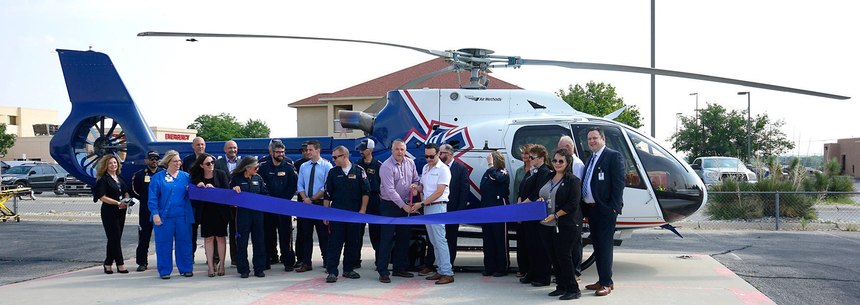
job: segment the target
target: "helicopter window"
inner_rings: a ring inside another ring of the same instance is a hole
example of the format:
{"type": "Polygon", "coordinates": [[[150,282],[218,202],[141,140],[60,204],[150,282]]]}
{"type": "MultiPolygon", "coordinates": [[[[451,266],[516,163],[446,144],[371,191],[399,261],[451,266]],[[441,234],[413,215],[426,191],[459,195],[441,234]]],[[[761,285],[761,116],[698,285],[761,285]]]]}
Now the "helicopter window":
{"type": "Polygon", "coordinates": [[[544,146],[548,151],[551,154],[558,144],[559,138],[565,135],[570,135],[570,130],[566,128],[556,125],[546,125],[542,126],[528,126],[518,129],[515,134],[511,148],[512,156],[518,160],[522,161],[520,151],[521,146],[525,144],[539,144],[544,146]]]}
{"type": "Polygon", "coordinates": [[[603,129],[606,140],[606,146],[612,149],[621,152],[625,160],[626,176],[626,187],[644,189],[646,188],[635,162],[627,145],[624,137],[619,128],[609,126],[585,125],[572,125],[575,136],[576,148],[580,158],[585,162],[591,157],[592,153],[588,147],[587,140],[587,136],[588,128],[593,127],[599,127],[603,129]]]}

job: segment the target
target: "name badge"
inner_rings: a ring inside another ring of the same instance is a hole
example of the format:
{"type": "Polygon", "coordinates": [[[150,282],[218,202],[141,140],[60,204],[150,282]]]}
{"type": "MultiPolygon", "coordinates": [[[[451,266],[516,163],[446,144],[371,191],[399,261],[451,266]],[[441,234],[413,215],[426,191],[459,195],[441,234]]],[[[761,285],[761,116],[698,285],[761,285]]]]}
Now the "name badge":
{"type": "Polygon", "coordinates": [[[167,174],[165,178],[166,182],[173,182],[174,180],[174,178],[172,176],[168,175],[167,174]]]}
{"type": "Polygon", "coordinates": [[[150,177],[149,175],[145,175],[144,179],[144,183],[150,183],[150,177]]]}
{"type": "Polygon", "coordinates": [[[277,176],[281,177],[286,175],[287,174],[283,171],[280,172],[279,173],[278,171],[277,176]]]}
{"type": "Polygon", "coordinates": [[[603,172],[599,172],[598,175],[598,180],[602,181],[605,180],[604,174],[603,172]]]}
{"type": "Polygon", "coordinates": [[[365,171],[369,174],[371,174],[371,175],[376,173],[376,170],[371,168],[369,168],[365,171]]]}
{"type": "Polygon", "coordinates": [[[348,179],[356,179],[356,175],[354,174],[350,174],[349,176],[348,174],[348,179]]]}
{"type": "Polygon", "coordinates": [[[259,185],[259,182],[257,181],[253,181],[252,180],[251,185],[256,185],[254,186],[259,185]]]}

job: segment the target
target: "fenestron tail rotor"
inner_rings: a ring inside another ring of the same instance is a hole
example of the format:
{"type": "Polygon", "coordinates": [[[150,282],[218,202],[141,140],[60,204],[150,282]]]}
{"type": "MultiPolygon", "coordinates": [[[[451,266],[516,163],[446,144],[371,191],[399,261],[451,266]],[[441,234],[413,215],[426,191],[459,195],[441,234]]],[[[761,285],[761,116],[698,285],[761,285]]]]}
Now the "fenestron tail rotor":
{"type": "Polygon", "coordinates": [[[614,71],[621,72],[649,74],[692,79],[751,87],[827,98],[845,100],[851,97],[802,89],[722,77],[661,69],[611,64],[565,61],[534,59],[524,59],[518,56],[507,56],[493,55],[493,51],[484,49],[474,48],[441,51],[392,43],[362,40],[317,37],[272,35],[203,33],[171,32],[141,32],[137,36],[172,37],[186,37],[193,41],[203,37],[214,38],[268,38],[314,40],[371,44],[402,48],[444,58],[456,67],[450,71],[469,70],[471,74],[469,83],[462,88],[477,89],[486,88],[487,84],[486,74],[490,72],[490,68],[504,67],[517,68],[526,65],[558,66],[563,68],[614,71]]]}
{"type": "Polygon", "coordinates": [[[104,116],[95,116],[87,119],[81,126],[75,134],[75,138],[72,142],[77,163],[84,172],[91,177],[96,177],[97,164],[99,159],[104,156],[110,154],[116,155],[120,161],[124,161],[127,153],[127,142],[125,134],[118,122],[111,118],[104,116]]]}

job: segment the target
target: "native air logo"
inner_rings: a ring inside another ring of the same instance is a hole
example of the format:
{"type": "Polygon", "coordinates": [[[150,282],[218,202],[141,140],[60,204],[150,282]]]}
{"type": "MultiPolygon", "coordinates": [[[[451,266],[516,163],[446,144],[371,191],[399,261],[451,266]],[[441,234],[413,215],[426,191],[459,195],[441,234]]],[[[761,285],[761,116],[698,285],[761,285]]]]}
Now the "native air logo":
{"type": "Polygon", "coordinates": [[[500,101],[498,102],[502,101],[502,98],[496,97],[479,97],[468,95],[466,95],[465,98],[466,98],[473,101],[500,101]]]}

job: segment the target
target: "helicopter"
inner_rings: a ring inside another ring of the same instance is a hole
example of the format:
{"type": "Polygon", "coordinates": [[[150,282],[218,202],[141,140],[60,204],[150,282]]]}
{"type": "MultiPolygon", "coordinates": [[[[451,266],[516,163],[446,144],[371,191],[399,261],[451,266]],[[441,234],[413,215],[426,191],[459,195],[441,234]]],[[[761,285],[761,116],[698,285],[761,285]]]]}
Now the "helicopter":
{"type": "MultiPolygon", "coordinates": [[[[587,129],[598,126],[604,131],[607,146],[622,153],[625,163],[624,209],[617,221],[616,246],[636,228],[666,227],[680,236],[671,224],[694,214],[707,200],[707,191],[703,182],[685,161],[634,128],[611,120],[620,110],[606,117],[597,117],[575,110],[555,94],[528,90],[487,89],[491,68],[517,68],[532,65],[651,74],[709,81],[836,99],[849,99],[844,96],[774,85],[706,75],[659,69],[607,64],[535,59],[495,55],[493,50],[474,48],[441,51],[383,42],[346,39],[295,36],[163,32],[141,32],[138,37],[181,37],[193,42],[206,38],[298,39],[379,45],[412,50],[445,59],[451,65],[420,77],[388,92],[386,96],[363,111],[339,111],[341,127],[362,130],[365,137],[346,139],[327,137],[303,137],[281,138],[287,149],[287,157],[300,159],[300,144],[312,139],[321,142],[321,155],[328,158],[336,146],[355,147],[364,139],[373,139],[377,144],[372,154],[382,161],[390,156],[390,144],[396,139],[405,141],[409,156],[423,155],[423,145],[448,143],[456,148],[455,159],[469,170],[470,202],[475,205],[480,199],[479,181],[487,166],[485,157],[493,151],[503,152],[508,170],[518,169],[524,165],[518,150],[525,143],[541,144],[552,151],[561,136],[570,136],[581,159],[586,160],[590,155],[586,140],[587,129]],[[440,74],[461,71],[470,73],[469,82],[458,88],[413,88],[440,74]]],[[[118,156],[123,166],[122,176],[127,179],[137,170],[143,168],[146,151],[153,150],[163,153],[172,148],[184,156],[193,153],[189,144],[173,142],[157,142],[121,79],[110,58],[105,53],[58,49],[59,56],[72,107],[71,112],[50,143],[51,156],[64,168],[78,179],[92,185],[95,181],[95,169],[98,158],[110,154],[118,156]]],[[[235,139],[243,155],[267,156],[270,138],[235,139]]],[[[418,169],[426,161],[416,158],[418,169]]],[[[224,142],[208,142],[216,147],[224,142]]]]}

